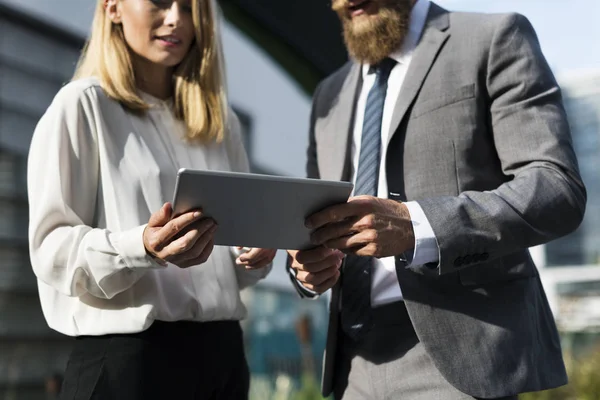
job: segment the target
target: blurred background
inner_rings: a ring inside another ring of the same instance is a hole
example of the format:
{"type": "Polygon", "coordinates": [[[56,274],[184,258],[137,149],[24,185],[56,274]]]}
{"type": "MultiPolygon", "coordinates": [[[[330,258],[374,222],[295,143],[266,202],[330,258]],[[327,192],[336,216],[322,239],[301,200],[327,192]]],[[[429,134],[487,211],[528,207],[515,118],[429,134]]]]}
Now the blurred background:
{"type": "MultiPolygon", "coordinates": [[[[0,400],[34,400],[55,398],[72,341],[48,329],[40,310],[35,278],[30,268],[27,244],[26,158],[33,128],[61,86],[69,80],[91,23],[95,0],[0,0],[0,400]]],[[[536,29],[544,52],[562,86],[583,178],[588,188],[588,204],[584,224],[571,236],[530,250],[538,266],[560,331],[571,380],[570,386],[554,391],[523,396],[529,399],[600,399],[600,46],[600,0],[440,0],[436,3],[451,10],[494,12],[518,11],[528,17],[536,29]]],[[[311,95],[317,82],[347,61],[337,18],[329,9],[329,0],[282,1],[278,0],[219,0],[223,16],[222,24],[230,101],[243,122],[246,144],[254,172],[303,177],[311,95]]],[[[250,314],[244,325],[249,362],[252,373],[251,399],[319,399],[318,386],[327,322],[327,297],[314,301],[300,301],[284,271],[284,255],[279,253],[272,275],[258,286],[243,292],[250,314]]]]}

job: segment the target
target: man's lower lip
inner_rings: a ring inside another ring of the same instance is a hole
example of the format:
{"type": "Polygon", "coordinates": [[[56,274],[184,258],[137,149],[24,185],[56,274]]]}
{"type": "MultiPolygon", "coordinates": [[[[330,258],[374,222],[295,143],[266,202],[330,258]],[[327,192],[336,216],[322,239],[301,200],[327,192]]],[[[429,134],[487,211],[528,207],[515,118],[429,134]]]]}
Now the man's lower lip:
{"type": "Polygon", "coordinates": [[[358,5],[358,8],[352,9],[350,9],[350,13],[351,17],[353,17],[361,15],[365,13],[365,9],[368,7],[371,2],[371,1],[368,0],[358,5]]]}

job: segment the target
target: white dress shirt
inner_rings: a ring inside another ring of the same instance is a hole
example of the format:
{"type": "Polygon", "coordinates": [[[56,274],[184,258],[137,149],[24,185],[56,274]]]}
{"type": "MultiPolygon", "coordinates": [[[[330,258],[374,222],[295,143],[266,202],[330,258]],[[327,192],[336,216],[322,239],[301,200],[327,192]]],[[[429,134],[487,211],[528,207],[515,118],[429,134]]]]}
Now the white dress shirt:
{"type": "MultiPolygon", "coordinates": [[[[385,167],[388,140],[393,133],[390,126],[397,99],[401,96],[401,88],[414,52],[425,25],[430,4],[429,0],[418,0],[411,11],[409,31],[401,49],[388,56],[397,62],[388,79],[388,86],[384,106],[381,132],[382,136],[381,158],[379,172],[378,192],[377,196],[381,198],[388,198],[387,176],[385,167]]],[[[417,202],[405,202],[410,214],[416,239],[412,258],[408,266],[412,267],[438,261],[438,245],[433,230],[422,209],[417,202]]],[[[371,302],[372,306],[382,305],[403,299],[396,273],[394,256],[375,260],[372,278],[371,302]]],[[[362,65],[362,72],[363,82],[357,105],[351,150],[353,172],[351,181],[355,182],[361,143],[364,114],[368,94],[375,82],[375,73],[368,74],[370,65],[362,65]]]]}
{"type": "Polygon", "coordinates": [[[32,267],[37,277],[42,308],[49,327],[70,336],[138,332],[144,330],[155,320],[169,321],[186,320],[201,321],[242,319],[247,312],[240,298],[240,289],[256,282],[267,274],[270,268],[250,272],[235,264],[235,255],[231,248],[216,245],[207,263],[182,270],[171,263],[162,267],[146,254],[142,234],[150,215],[173,197],[177,170],[183,168],[248,172],[248,163],[237,120],[231,112],[224,142],[192,146],[184,141],[185,125],[174,117],[170,103],[145,94],[141,95],[152,107],[145,115],[135,115],[125,110],[121,105],[105,96],[94,78],[71,82],[61,89],[35,129],[28,158],[28,192],[30,208],[29,242],[32,267]]]}

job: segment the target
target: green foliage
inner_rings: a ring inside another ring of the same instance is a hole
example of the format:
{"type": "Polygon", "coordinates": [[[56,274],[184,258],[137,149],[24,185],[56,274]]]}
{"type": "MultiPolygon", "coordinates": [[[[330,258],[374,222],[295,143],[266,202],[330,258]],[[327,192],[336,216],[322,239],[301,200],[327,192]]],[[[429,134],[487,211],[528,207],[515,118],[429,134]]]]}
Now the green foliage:
{"type": "Polygon", "coordinates": [[[306,372],[301,376],[299,384],[293,382],[289,376],[284,375],[280,375],[273,380],[269,379],[263,379],[256,377],[252,378],[250,394],[250,400],[332,400],[332,398],[323,398],[320,392],[320,382],[313,373],[306,372]]]}
{"type": "Polygon", "coordinates": [[[301,385],[297,392],[292,396],[292,400],[324,400],[320,392],[320,386],[319,381],[315,378],[314,374],[305,373],[301,378],[301,385]]]}
{"type": "Polygon", "coordinates": [[[569,384],[563,387],[547,391],[521,395],[519,400],[600,400],[600,347],[595,351],[589,352],[584,356],[576,358],[566,355],[565,360],[569,377],[569,384]]]}

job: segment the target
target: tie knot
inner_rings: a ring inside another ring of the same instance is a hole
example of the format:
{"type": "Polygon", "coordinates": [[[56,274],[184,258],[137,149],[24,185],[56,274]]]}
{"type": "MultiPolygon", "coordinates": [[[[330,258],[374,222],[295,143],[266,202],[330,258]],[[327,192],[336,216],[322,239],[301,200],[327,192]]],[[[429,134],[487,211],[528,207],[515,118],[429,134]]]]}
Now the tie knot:
{"type": "Polygon", "coordinates": [[[391,71],[397,62],[389,57],[384,59],[378,63],[372,66],[372,71],[376,72],[377,78],[381,81],[386,81],[389,77],[391,71]]]}

